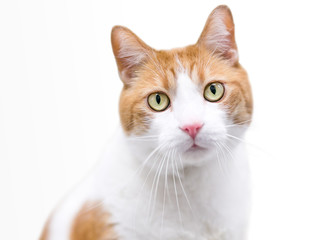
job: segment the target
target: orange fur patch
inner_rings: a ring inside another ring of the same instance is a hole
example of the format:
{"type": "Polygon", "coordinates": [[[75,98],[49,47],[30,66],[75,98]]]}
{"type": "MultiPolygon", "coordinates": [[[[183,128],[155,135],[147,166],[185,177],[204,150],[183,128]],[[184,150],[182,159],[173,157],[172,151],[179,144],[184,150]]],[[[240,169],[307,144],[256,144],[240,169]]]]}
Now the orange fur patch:
{"type": "Polygon", "coordinates": [[[110,222],[110,214],[103,210],[102,207],[93,207],[97,204],[90,202],[83,205],[83,206],[74,219],[72,227],[70,236],[70,240],[118,240],[118,238],[114,231],[114,224],[110,222]]]}
{"type": "Polygon", "coordinates": [[[50,220],[48,220],[45,225],[43,229],[42,233],[39,239],[40,240],[47,240],[48,238],[49,230],[49,226],[50,220]]]}

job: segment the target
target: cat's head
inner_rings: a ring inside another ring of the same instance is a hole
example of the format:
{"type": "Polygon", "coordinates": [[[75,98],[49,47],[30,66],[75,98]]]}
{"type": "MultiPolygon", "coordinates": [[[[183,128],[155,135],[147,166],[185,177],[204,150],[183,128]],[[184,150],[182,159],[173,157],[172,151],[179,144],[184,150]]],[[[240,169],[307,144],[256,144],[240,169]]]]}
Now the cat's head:
{"type": "Polygon", "coordinates": [[[209,16],[203,31],[196,44],[181,48],[169,50],[155,50],[146,44],[126,27],[115,26],[112,31],[112,44],[119,71],[120,78],[124,84],[120,100],[120,111],[121,123],[124,131],[133,146],[139,148],[136,152],[140,151],[148,154],[152,151],[152,155],[158,154],[161,156],[168,153],[181,158],[185,164],[196,164],[196,162],[204,161],[213,154],[223,150],[229,145],[234,146],[234,139],[231,135],[238,138],[242,135],[250,121],[252,113],[252,100],[251,91],[246,72],[238,62],[238,54],[235,40],[233,19],[229,8],[225,6],[219,6],[209,16]]]}

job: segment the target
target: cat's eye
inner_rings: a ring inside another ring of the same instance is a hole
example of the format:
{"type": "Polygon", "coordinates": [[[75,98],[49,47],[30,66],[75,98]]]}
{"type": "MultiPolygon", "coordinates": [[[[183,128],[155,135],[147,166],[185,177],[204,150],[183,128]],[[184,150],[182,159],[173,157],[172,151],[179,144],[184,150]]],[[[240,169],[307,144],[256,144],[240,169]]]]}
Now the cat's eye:
{"type": "Polygon", "coordinates": [[[216,82],[214,82],[207,85],[204,91],[204,98],[209,101],[211,102],[215,102],[220,100],[223,97],[224,93],[224,85],[222,83],[216,82]]]}
{"type": "Polygon", "coordinates": [[[151,108],[156,111],[163,111],[169,106],[170,102],[170,101],[167,95],[163,93],[158,92],[156,93],[152,93],[148,98],[148,103],[151,108]]]}

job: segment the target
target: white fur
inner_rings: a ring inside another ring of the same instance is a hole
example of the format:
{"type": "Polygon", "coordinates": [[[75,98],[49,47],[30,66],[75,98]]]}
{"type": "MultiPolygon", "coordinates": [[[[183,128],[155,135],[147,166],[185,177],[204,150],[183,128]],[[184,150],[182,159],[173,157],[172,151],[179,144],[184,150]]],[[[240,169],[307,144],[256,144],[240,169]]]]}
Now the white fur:
{"type": "Polygon", "coordinates": [[[84,201],[93,199],[100,202],[104,208],[112,215],[111,220],[116,223],[115,228],[121,240],[245,240],[245,229],[247,225],[249,200],[248,166],[243,143],[229,141],[226,134],[229,133],[239,137],[243,135],[241,128],[227,127],[231,122],[222,106],[218,103],[207,102],[202,95],[203,90],[190,79],[185,70],[178,74],[176,94],[170,96],[172,105],[168,110],[154,114],[148,133],[140,137],[133,136],[128,137],[120,130],[99,165],[89,179],[77,188],[74,193],[61,205],[51,223],[51,234],[49,240],[64,240],[69,239],[69,228],[74,215],[84,201]],[[194,122],[199,122],[203,124],[196,138],[196,144],[205,149],[191,150],[194,141],[180,127],[194,122]]]}

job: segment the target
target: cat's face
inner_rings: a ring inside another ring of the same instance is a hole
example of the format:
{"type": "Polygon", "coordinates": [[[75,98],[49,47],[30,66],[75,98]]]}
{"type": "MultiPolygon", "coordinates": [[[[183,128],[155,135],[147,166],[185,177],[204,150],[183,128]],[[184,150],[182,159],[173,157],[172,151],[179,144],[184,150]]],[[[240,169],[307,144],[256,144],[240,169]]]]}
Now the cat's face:
{"type": "Polygon", "coordinates": [[[142,152],[167,158],[173,156],[182,159],[183,164],[196,164],[206,161],[212,154],[218,154],[226,148],[235,145],[232,136],[240,138],[250,121],[252,113],[252,101],[251,92],[246,72],[239,64],[237,50],[234,38],[234,27],[230,10],[222,5],[214,10],[208,19],[205,27],[197,43],[188,47],[164,51],[158,51],[151,48],[147,45],[128,29],[121,27],[114,27],[112,34],[112,41],[114,53],[117,61],[120,75],[124,85],[120,100],[120,114],[122,126],[132,145],[142,152]]]}

